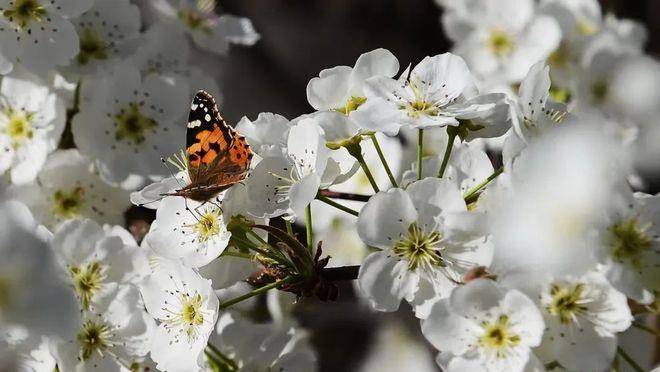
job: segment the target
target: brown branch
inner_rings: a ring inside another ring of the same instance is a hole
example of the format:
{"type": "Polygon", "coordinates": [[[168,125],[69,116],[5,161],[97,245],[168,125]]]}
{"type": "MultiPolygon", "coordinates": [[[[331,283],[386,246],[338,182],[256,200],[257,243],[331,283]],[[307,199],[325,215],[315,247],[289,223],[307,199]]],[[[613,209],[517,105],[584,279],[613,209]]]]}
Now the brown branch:
{"type": "Polygon", "coordinates": [[[349,200],[355,201],[366,202],[370,199],[371,195],[365,195],[349,193],[339,192],[328,190],[319,190],[320,195],[330,198],[349,200]]]}
{"type": "Polygon", "coordinates": [[[342,281],[353,280],[357,279],[360,267],[358,264],[353,266],[345,266],[328,268],[324,268],[321,272],[321,277],[329,281],[342,281]]]}

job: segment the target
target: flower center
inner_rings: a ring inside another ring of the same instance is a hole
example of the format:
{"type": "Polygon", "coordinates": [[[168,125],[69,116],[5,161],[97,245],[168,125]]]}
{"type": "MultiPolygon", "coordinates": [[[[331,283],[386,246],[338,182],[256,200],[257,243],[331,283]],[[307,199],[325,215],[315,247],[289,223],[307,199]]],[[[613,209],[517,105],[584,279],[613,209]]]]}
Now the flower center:
{"type": "Polygon", "coordinates": [[[193,30],[198,30],[208,34],[212,34],[212,29],[207,20],[204,16],[196,12],[191,11],[187,10],[182,10],[178,12],[179,17],[184,23],[188,27],[193,30]]]}
{"type": "Polygon", "coordinates": [[[565,42],[561,42],[558,48],[548,57],[548,61],[551,66],[558,68],[564,68],[568,67],[570,60],[571,62],[571,57],[569,45],[565,42]]]}
{"type": "Polygon", "coordinates": [[[119,114],[115,114],[115,139],[118,141],[126,139],[133,142],[136,145],[140,144],[145,141],[145,135],[147,131],[153,131],[158,124],[152,119],[141,114],[138,103],[129,103],[128,109],[121,109],[119,114]]]}
{"type": "Polygon", "coordinates": [[[606,81],[599,81],[592,84],[591,88],[591,92],[594,99],[597,103],[601,103],[605,100],[607,96],[609,91],[609,87],[606,81]]]}
{"type": "Polygon", "coordinates": [[[520,336],[514,332],[511,331],[508,316],[502,315],[494,322],[483,321],[481,324],[483,330],[483,334],[478,339],[478,345],[483,348],[493,351],[498,358],[503,358],[507,356],[507,351],[520,343],[520,336]]]}
{"type": "Polygon", "coordinates": [[[589,301],[584,298],[584,285],[580,283],[572,285],[568,285],[562,286],[558,284],[554,283],[551,287],[550,293],[551,297],[550,303],[546,306],[546,310],[552,315],[558,317],[561,323],[566,324],[577,321],[577,316],[585,314],[588,310],[585,304],[589,301]]]}
{"type": "Polygon", "coordinates": [[[222,214],[218,208],[210,211],[207,211],[199,217],[197,223],[191,225],[187,225],[197,236],[197,240],[200,244],[206,242],[223,231],[222,214]]]}
{"type": "Polygon", "coordinates": [[[83,361],[89,359],[95,351],[102,355],[104,350],[108,349],[113,346],[111,329],[106,323],[97,323],[91,320],[88,320],[83,323],[81,332],[76,336],[81,344],[80,356],[83,361]]]}
{"type": "Polygon", "coordinates": [[[581,35],[588,36],[592,35],[598,32],[599,28],[597,24],[588,20],[581,20],[576,23],[576,27],[578,31],[581,35]]]}
{"type": "Polygon", "coordinates": [[[23,142],[33,138],[34,134],[34,129],[31,123],[34,115],[35,114],[21,110],[15,110],[11,108],[4,111],[7,119],[6,125],[4,131],[9,137],[12,147],[16,149],[21,146],[23,142]]]}
{"type": "Polygon", "coordinates": [[[164,322],[165,326],[168,330],[175,328],[179,331],[181,329],[186,336],[189,343],[196,340],[199,335],[198,327],[204,323],[204,315],[205,311],[202,308],[204,300],[202,296],[196,292],[193,296],[186,293],[181,294],[179,301],[180,303],[177,311],[166,309],[168,313],[164,322]]]}
{"type": "Polygon", "coordinates": [[[106,276],[104,273],[104,267],[98,262],[92,262],[86,265],[76,266],[71,266],[69,270],[73,283],[75,292],[81,301],[83,309],[88,310],[93,297],[101,288],[102,283],[106,276]]]}
{"type": "Polygon", "coordinates": [[[422,85],[426,85],[426,83],[415,78],[411,78],[409,81],[409,86],[412,91],[414,96],[413,100],[400,105],[399,109],[406,111],[409,116],[413,118],[417,118],[423,115],[436,116],[440,114],[440,107],[438,102],[428,101],[427,95],[423,93],[422,85]]]}
{"type": "Polygon", "coordinates": [[[620,224],[610,227],[609,230],[613,237],[612,250],[612,254],[614,259],[619,262],[628,262],[634,266],[639,267],[643,265],[643,255],[646,251],[651,250],[652,240],[645,232],[651,225],[650,223],[643,227],[639,228],[637,220],[631,219],[620,224]]]}
{"type": "Polygon", "coordinates": [[[515,44],[513,38],[507,33],[501,30],[495,29],[491,33],[488,39],[487,43],[492,52],[496,57],[501,58],[511,54],[515,48],[515,44]]]}
{"type": "Polygon", "coordinates": [[[47,13],[43,6],[36,0],[15,0],[10,8],[3,11],[3,16],[16,25],[21,29],[28,27],[31,21],[41,22],[44,17],[47,13]]]}
{"type": "Polygon", "coordinates": [[[345,106],[335,109],[333,110],[347,115],[348,115],[353,111],[357,110],[357,108],[366,102],[367,98],[365,97],[361,97],[351,96],[351,97],[347,102],[345,106]]]}
{"type": "Polygon", "coordinates": [[[77,61],[82,65],[87,64],[90,60],[95,59],[103,60],[108,58],[107,51],[109,46],[99,35],[96,31],[90,28],[86,28],[79,34],[80,40],[80,51],[77,57],[77,61]]]}
{"type": "Polygon", "coordinates": [[[408,227],[408,235],[394,244],[393,251],[399,257],[408,261],[408,270],[413,271],[422,266],[428,268],[432,266],[446,266],[447,262],[439,252],[444,248],[438,244],[442,241],[442,236],[437,230],[427,234],[414,222],[408,227]]]}
{"type": "Polygon", "coordinates": [[[54,205],[52,210],[55,215],[64,218],[72,218],[78,215],[84,205],[84,201],[85,190],[78,185],[69,192],[59,189],[53,194],[54,205]]]}

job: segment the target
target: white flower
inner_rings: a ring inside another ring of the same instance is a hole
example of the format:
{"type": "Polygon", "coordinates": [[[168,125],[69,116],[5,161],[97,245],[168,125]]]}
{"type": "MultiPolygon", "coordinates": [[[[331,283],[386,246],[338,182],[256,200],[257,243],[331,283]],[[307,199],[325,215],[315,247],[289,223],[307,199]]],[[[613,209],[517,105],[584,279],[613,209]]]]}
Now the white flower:
{"type": "MultiPolygon", "coordinates": [[[[625,296],[613,288],[601,274],[592,272],[580,277],[568,277],[560,279],[548,280],[529,295],[538,295],[540,308],[544,316],[546,327],[542,344],[535,354],[548,363],[556,360],[565,368],[569,370],[599,371],[605,370],[610,366],[615,353],[617,344],[616,333],[625,331],[631,324],[632,316],[625,296]]],[[[530,274],[520,279],[533,283],[538,273],[530,274]]]]}
{"type": "Polygon", "coordinates": [[[236,130],[245,136],[254,153],[258,155],[262,158],[281,155],[283,150],[286,149],[291,124],[289,120],[279,114],[264,112],[258,115],[257,119],[253,121],[244,116],[236,126],[236,130]]]}
{"type": "Polygon", "coordinates": [[[90,218],[99,223],[124,224],[124,213],[130,205],[127,191],[111,186],[102,181],[94,171],[90,160],[80,155],[77,150],[59,150],[48,159],[35,184],[29,186],[15,187],[10,190],[15,196],[26,203],[41,222],[49,228],[54,228],[63,221],[74,218],[90,218]]]}
{"type": "Polygon", "coordinates": [[[217,319],[219,302],[209,280],[203,278],[193,270],[173,262],[161,264],[142,284],[141,291],[146,308],[150,315],[159,322],[150,351],[151,357],[159,369],[171,372],[199,371],[203,367],[204,357],[203,351],[212,332],[217,319]]]}
{"type": "Polygon", "coordinates": [[[304,215],[304,210],[315,198],[318,190],[325,178],[326,164],[330,164],[328,150],[320,128],[313,119],[303,119],[290,129],[286,151],[286,155],[272,156],[263,159],[255,168],[246,182],[251,205],[251,214],[257,217],[273,217],[288,214],[300,217],[304,215]]]}
{"type": "Polygon", "coordinates": [[[441,351],[437,359],[438,364],[447,372],[470,371],[523,371],[528,361],[533,358],[530,349],[539,345],[543,334],[544,324],[542,315],[531,300],[517,290],[505,291],[499,288],[491,280],[482,279],[471,282],[454,290],[448,299],[438,302],[434,305],[428,318],[422,321],[422,331],[425,337],[437,348],[441,351]]]}
{"type": "Polygon", "coordinates": [[[357,222],[359,235],[366,244],[380,250],[369,255],[360,268],[358,279],[361,290],[370,300],[375,309],[381,311],[393,311],[399,308],[400,301],[404,298],[413,305],[417,316],[423,319],[428,313],[429,307],[435,300],[448,296],[452,288],[462,281],[467,271],[476,266],[486,266],[490,264],[492,250],[480,230],[479,213],[468,212],[462,196],[453,182],[445,179],[427,178],[409,185],[406,190],[394,189],[376,194],[362,209],[357,222]]]}
{"type": "Polygon", "coordinates": [[[217,258],[227,247],[231,234],[227,229],[223,216],[223,212],[214,202],[200,203],[180,197],[166,197],[159,205],[156,216],[156,220],[152,223],[151,228],[145,239],[156,254],[172,259],[180,259],[184,265],[191,267],[198,267],[206,265],[217,258]]]}
{"type": "Polygon", "coordinates": [[[601,233],[602,237],[596,248],[599,260],[603,265],[604,273],[613,286],[631,298],[641,303],[649,304],[660,291],[660,283],[658,279],[660,272],[660,197],[637,193],[634,197],[628,196],[628,204],[618,207],[605,228],[601,233]]]}
{"type": "Polygon", "coordinates": [[[177,20],[198,46],[210,52],[223,55],[227,52],[230,44],[253,45],[259,40],[260,35],[255,31],[250,19],[223,14],[219,16],[215,14],[216,0],[205,1],[185,0],[157,0],[154,5],[163,15],[173,18],[177,18],[177,20]]]}
{"type": "Polygon", "coordinates": [[[127,0],[95,0],[91,9],[72,20],[79,37],[80,48],[71,65],[71,70],[83,74],[94,73],[98,68],[109,67],[117,63],[120,59],[128,56],[132,52],[133,46],[130,42],[140,34],[140,13],[138,7],[127,0]]]}
{"type": "Polygon", "coordinates": [[[82,313],[78,324],[75,330],[75,337],[60,344],[56,351],[59,369],[65,371],[126,371],[134,358],[144,356],[149,350],[155,328],[155,322],[145,311],[137,287],[130,285],[120,286],[115,295],[107,299],[95,309],[94,313],[82,313]]]}
{"type": "Polygon", "coordinates": [[[48,154],[56,149],[64,127],[66,113],[63,101],[45,85],[39,82],[36,77],[25,74],[13,74],[2,79],[0,93],[0,173],[9,172],[11,180],[14,184],[24,184],[34,180],[44,164],[48,154]]]}
{"type": "MultiPolygon", "coordinates": [[[[42,74],[55,67],[66,65],[79,51],[78,36],[69,19],[82,13],[92,6],[94,0],[1,0],[0,5],[0,52],[9,62],[21,65],[33,72],[42,74]]],[[[5,64],[3,62],[3,70],[7,71],[5,64]]]]}
{"type": "Polygon", "coordinates": [[[0,254],[4,257],[0,261],[0,285],[2,296],[0,303],[0,324],[11,324],[22,325],[35,334],[52,334],[63,335],[75,317],[77,310],[75,299],[60,277],[60,272],[49,246],[41,237],[43,235],[26,206],[16,201],[0,202],[0,254]]]}
{"type": "Polygon", "coordinates": [[[625,154],[619,145],[604,135],[600,129],[583,122],[577,122],[572,126],[562,126],[533,142],[517,157],[507,183],[491,191],[489,199],[492,203],[488,213],[492,224],[490,228],[495,246],[495,253],[492,270],[506,272],[512,270],[541,270],[550,274],[563,275],[581,275],[595,266],[595,251],[589,248],[596,235],[596,230],[605,226],[608,214],[617,199],[621,197],[621,189],[626,173],[625,154]]]}
{"type": "Polygon", "coordinates": [[[549,16],[535,15],[535,5],[533,0],[469,0],[471,1],[455,2],[453,6],[447,7],[443,17],[444,28],[448,36],[455,43],[454,52],[465,59],[474,73],[484,80],[493,80],[506,83],[512,83],[520,81],[531,66],[538,61],[546,58],[558,47],[561,37],[561,31],[556,21],[549,16]]]}
{"type": "Polygon", "coordinates": [[[320,71],[319,76],[310,80],[307,86],[307,99],[311,106],[320,111],[332,110],[349,116],[367,99],[364,90],[365,81],[371,77],[380,76],[391,78],[399,71],[399,63],[395,56],[388,50],[380,48],[369,52],[361,54],[357,60],[354,67],[344,66],[338,66],[320,71]]]}
{"type": "Polygon", "coordinates": [[[217,327],[217,334],[212,339],[212,343],[242,371],[249,372],[268,371],[313,372],[317,370],[315,355],[306,349],[305,340],[301,340],[300,331],[294,328],[284,329],[273,324],[254,324],[232,312],[226,312],[218,320],[217,327]]]}
{"type": "Polygon", "coordinates": [[[118,287],[122,284],[137,284],[147,273],[147,262],[146,253],[136,246],[126,245],[120,237],[106,232],[91,219],[67,221],[56,231],[52,240],[52,245],[60,263],[64,269],[83,310],[99,311],[96,306],[109,296],[113,296],[118,287]]]}
{"type": "Polygon", "coordinates": [[[221,93],[215,79],[202,70],[191,63],[190,42],[186,36],[184,30],[171,22],[161,21],[150,26],[137,42],[138,46],[136,53],[128,59],[140,70],[144,77],[149,74],[163,75],[175,74],[187,80],[190,88],[190,96],[201,89],[211,93],[220,105],[221,93]]]}
{"type": "Polygon", "coordinates": [[[470,71],[462,58],[448,53],[429,57],[425,57],[409,74],[408,69],[402,73],[398,80],[382,76],[372,77],[365,82],[364,90],[368,99],[350,116],[360,127],[371,130],[381,131],[387,134],[396,134],[401,126],[410,126],[414,128],[424,128],[449,125],[458,127],[459,119],[472,119],[490,111],[504,97],[498,94],[483,96],[478,96],[470,71]]]}
{"type": "Polygon", "coordinates": [[[542,61],[533,65],[520,85],[519,96],[515,108],[516,114],[513,121],[516,133],[523,141],[528,142],[534,138],[540,136],[556,127],[563,122],[567,115],[565,107],[559,104],[554,103],[549,97],[551,83],[549,71],[551,69],[542,61]]]}
{"type": "Polygon", "coordinates": [[[80,113],[73,118],[72,128],[75,142],[82,154],[86,155],[98,162],[101,176],[107,181],[114,183],[122,183],[125,188],[135,188],[143,182],[145,177],[151,178],[166,174],[166,170],[160,160],[163,155],[176,152],[177,145],[184,137],[185,124],[183,118],[189,108],[188,101],[188,87],[177,79],[149,75],[142,80],[136,68],[128,64],[120,64],[111,75],[101,80],[87,80],[83,85],[80,113]]]}

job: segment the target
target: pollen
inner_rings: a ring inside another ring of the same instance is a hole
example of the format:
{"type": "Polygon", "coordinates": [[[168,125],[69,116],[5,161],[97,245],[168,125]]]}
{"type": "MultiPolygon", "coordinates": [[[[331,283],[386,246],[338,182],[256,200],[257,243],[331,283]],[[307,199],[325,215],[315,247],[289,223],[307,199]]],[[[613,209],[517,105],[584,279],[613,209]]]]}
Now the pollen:
{"type": "Polygon", "coordinates": [[[496,321],[492,322],[485,321],[480,324],[483,330],[482,334],[478,339],[478,345],[481,347],[493,352],[497,358],[502,358],[506,357],[509,351],[520,343],[520,336],[511,330],[508,316],[504,315],[500,315],[496,321]]]}
{"type": "Polygon", "coordinates": [[[215,209],[211,210],[208,210],[198,217],[198,222],[185,226],[189,228],[197,235],[197,243],[205,243],[217,235],[222,233],[224,229],[222,213],[219,209],[215,209]]]}
{"type": "Polygon", "coordinates": [[[185,335],[188,342],[193,342],[199,337],[199,327],[205,322],[206,312],[202,307],[204,300],[200,293],[195,292],[194,294],[182,293],[179,298],[177,309],[165,309],[168,313],[164,322],[165,326],[169,332],[174,332],[185,335]]]}
{"type": "Polygon", "coordinates": [[[85,265],[77,266],[71,266],[69,270],[73,283],[74,289],[81,302],[83,309],[88,310],[93,297],[98,293],[106,276],[104,267],[98,262],[92,262],[85,265]]]}
{"type": "Polygon", "coordinates": [[[92,320],[88,320],[83,323],[81,332],[78,334],[77,338],[81,345],[80,357],[83,361],[89,359],[95,352],[103,356],[103,352],[113,346],[111,329],[107,324],[99,322],[99,323],[92,320]]]}
{"type": "Polygon", "coordinates": [[[513,39],[509,34],[501,30],[497,29],[492,31],[490,36],[488,39],[487,44],[493,54],[499,58],[505,57],[511,54],[515,49],[515,43],[513,39]]]}
{"type": "Polygon", "coordinates": [[[114,116],[116,126],[115,135],[116,141],[127,140],[136,145],[140,144],[146,140],[146,134],[151,131],[155,130],[157,123],[152,119],[142,114],[138,103],[133,102],[129,104],[128,108],[121,109],[119,113],[114,116]]]}
{"type": "Polygon", "coordinates": [[[591,300],[585,298],[584,293],[584,285],[580,283],[572,285],[562,285],[554,283],[551,287],[550,293],[551,297],[550,303],[546,307],[548,313],[559,318],[560,322],[563,324],[568,324],[573,322],[577,322],[577,317],[584,314],[588,311],[588,307],[585,305],[591,300]]]}
{"type": "Polygon", "coordinates": [[[338,108],[333,111],[335,111],[339,112],[345,115],[349,115],[352,112],[358,109],[361,105],[365,103],[367,99],[366,97],[355,96],[351,96],[343,107],[338,108]]]}
{"type": "Polygon", "coordinates": [[[11,7],[3,12],[3,16],[21,29],[25,29],[33,22],[40,22],[43,20],[47,13],[45,9],[38,0],[15,0],[11,7]]]}
{"type": "Polygon", "coordinates": [[[85,206],[85,191],[82,187],[78,186],[68,191],[59,189],[53,194],[52,199],[53,206],[52,207],[52,211],[55,215],[66,219],[69,218],[73,218],[79,215],[80,211],[85,206]]]}
{"type": "Polygon", "coordinates": [[[85,28],[79,33],[80,43],[80,51],[77,57],[77,61],[82,65],[89,63],[92,59],[103,60],[108,58],[108,54],[107,52],[109,47],[108,43],[101,38],[96,31],[91,28],[85,28]]]}
{"type": "Polygon", "coordinates": [[[32,125],[34,114],[26,111],[9,108],[4,111],[5,121],[4,133],[9,137],[12,147],[15,149],[19,148],[24,142],[34,138],[34,129],[32,125]]]}
{"type": "Polygon", "coordinates": [[[443,248],[440,244],[442,240],[442,235],[436,231],[429,233],[424,232],[416,223],[412,223],[409,227],[407,236],[395,243],[393,251],[396,255],[408,262],[408,270],[413,271],[420,267],[428,268],[432,266],[446,266],[446,260],[440,255],[443,248]]]}
{"type": "Polygon", "coordinates": [[[646,230],[652,225],[650,224],[640,227],[636,219],[630,219],[615,226],[611,226],[609,230],[612,238],[612,255],[615,260],[619,262],[627,262],[636,267],[640,267],[644,264],[643,260],[643,256],[647,251],[651,250],[652,244],[652,239],[647,235],[646,230]]]}

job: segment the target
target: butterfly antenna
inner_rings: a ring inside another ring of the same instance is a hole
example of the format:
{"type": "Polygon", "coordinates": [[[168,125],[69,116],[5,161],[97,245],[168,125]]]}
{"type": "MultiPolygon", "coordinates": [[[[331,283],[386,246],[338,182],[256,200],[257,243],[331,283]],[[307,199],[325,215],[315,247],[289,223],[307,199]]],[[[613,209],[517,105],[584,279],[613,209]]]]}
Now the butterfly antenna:
{"type": "Polygon", "coordinates": [[[135,206],[139,207],[143,207],[147,205],[162,201],[164,198],[164,196],[161,196],[160,198],[143,203],[138,204],[135,206]]]}

